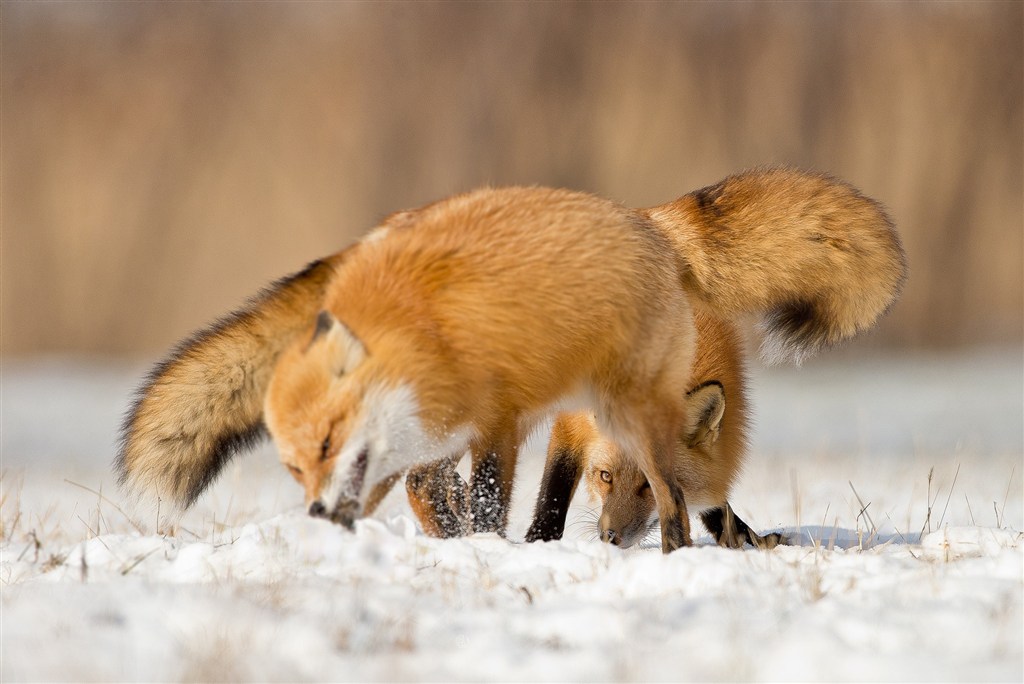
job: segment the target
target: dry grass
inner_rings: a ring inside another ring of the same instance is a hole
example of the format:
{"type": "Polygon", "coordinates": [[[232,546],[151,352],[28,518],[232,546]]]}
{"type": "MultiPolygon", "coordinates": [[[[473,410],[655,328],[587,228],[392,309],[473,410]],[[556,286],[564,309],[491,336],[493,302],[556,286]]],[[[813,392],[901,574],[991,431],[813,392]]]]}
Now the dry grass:
{"type": "Polygon", "coordinates": [[[831,170],[887,203],[905,236],[912,273],[906,293],[873,342],[911,346],[1020,342],[1024,315],[1022,288],[1022,9],[1018,3],[482,3],[9,3],[2,7],[2,279],[3,354],[57,351],[153,353],[237,303],[261,284],[349,241],[387,212],[485,183],[541,183],[592,190],[637,206],[661,202],[741,168],[764,163],[785,163],[831,170]]]}

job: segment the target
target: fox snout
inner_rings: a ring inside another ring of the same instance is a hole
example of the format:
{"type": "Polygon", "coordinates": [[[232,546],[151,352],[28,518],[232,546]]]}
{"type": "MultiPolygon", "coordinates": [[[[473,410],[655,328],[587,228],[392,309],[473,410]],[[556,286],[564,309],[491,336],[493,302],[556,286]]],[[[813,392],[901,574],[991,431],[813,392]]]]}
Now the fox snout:
{"type": "Polygon", "coordinates": [[[623,531],[619,526],[614,524],[609,514],[605,511],[599,519],[598,526],[599,538],[603,542],[622,547],[624,538],[623,531]]]}
{"type": "Polygon", "coordinates": [[[612,515],[605,511],[598,520],[598,536],[602,542],[626,548],[641,542],[650,530],[653,523],[646,517],[631,514],[625,518],[612,515]]]}
{"type": "Polygon", "coordinates": [[[362,509],[360,501],[360,495],[363,489],[369,458],[369,449],[363,448],[349,470],[347,481],[339,495],[334,487],[327,486],[327,491],[321,491],[320,495],[309,504],[308,513],[311,517],[324,518],[349,529],[353,528],[355,519],[360,516],[362,509]],[[327,501],[323,500],[326,494],[327,501]]]}

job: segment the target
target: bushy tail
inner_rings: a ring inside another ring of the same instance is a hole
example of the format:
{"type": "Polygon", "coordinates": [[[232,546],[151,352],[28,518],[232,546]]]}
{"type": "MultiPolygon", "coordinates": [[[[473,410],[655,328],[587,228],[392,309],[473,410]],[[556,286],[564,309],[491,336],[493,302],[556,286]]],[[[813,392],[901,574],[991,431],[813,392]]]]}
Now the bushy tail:
{"type": "Polygon", "coordinates": [[[321,306],[325,286],[345,256],[345,251],[312,263],[302,271],[277,281],[241,308],[179,343],[166,359],[156,365],[137,392],[135,400],[122,425],[120,446],[114,465],[121,484],[130,495],[157,497],[179,511],[189,507],[237,452],[253,447],[265,434],[262,418],[264,394],[278,355],[303,331],[309,330],[321,306]]]}
{"type": "Polygon", "coordinates": [[[672,241],[685,263],[684,287],[717,314],[757,313],[765,316],[766,335],[761,354],[769,361],[792,359],[799,363],[803,358],[871,327],[896,299],[906,276],[906,258],[890,218],[878,203],[860,194],[854,187],[828,176],[778,168],[747,171],[673,201],[644,211],[672,241]]]}

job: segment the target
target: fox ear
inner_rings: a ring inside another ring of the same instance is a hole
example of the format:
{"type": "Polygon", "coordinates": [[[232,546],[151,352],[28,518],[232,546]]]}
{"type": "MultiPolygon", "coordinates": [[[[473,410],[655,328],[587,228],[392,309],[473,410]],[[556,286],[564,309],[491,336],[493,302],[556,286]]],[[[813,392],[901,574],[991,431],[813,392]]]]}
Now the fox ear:
{"type": "Polygon", "coordinates": [[[690,391],[686,397],[686,441],[688,446],[692,448],[702,445],[709,447],[718,439],[725,408],[725,396],[724,389],[721,383],[717,381],[710,381],[699,386],[690,391]]]}
{"type": "Polygon", "coordinates": [[[328,361],[332,364],[331,370],[334,375],[341,375],[352,372],[367,356],[366,349],[361,340],[341,321],[328,311],[323,310],[318,315],[314,332],[310,345],[322,338],[329,347],[328,361]]]}

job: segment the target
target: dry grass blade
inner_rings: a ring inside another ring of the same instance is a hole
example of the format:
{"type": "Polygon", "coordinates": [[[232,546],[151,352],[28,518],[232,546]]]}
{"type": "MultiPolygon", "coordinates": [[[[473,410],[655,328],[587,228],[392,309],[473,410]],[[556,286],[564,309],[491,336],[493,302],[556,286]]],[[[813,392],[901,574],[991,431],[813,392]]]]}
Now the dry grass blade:
{"type": "Polygon", "coordinates": [[[1015,473],[1015,465],[1011,467],[1011,472],[1008,481],[1001,508],[997,515],[997,526],[1002,528],[1002,524],[1004,517],[1006,503],[1012,483],[1013,477],[1015,473]]]}
{"type": "Polygon", "coordinates": [[[146,559],[160,549],[162,547],[157,547],[149,551],[136,557],[127,565],[120,570],[120,575],[125,576],[146,559]]]}
{"type": "Polygon", "coordinates": [[[954,488],[957,480],[960,468],[960,464],[958,462],[957,468],[955,472],[954,479],[951,485],[947,500],[945,505],[937,527],[941,529],[944,519],[951,497],[954,488]]]}
{"type": "Polygon", "coordinates": [[[893,525],[894,530],[901,540],[906,547],[911,556],[916,560],[920,558],[915,554],[914,554],[913,550],[909,548],[910,544],[908,541],[900,531],[895,525],[887,513],[886,517],[893,525]]]}
{"type": "Polygon", "coordinates": [[[965,499],[970,517],[972,526],[976,526],[976,524],[967,494],[965,492],[965,499]]]}
{"type": "Polygon", "coordinates": [[[64,482],[82,489],[91,493],[95,494],[103,501],[110,505],[125,518],[132,527],[140,534],[145,534],[144,530],[125,512],[115,503],[107,498],[98,491],[89,487],[65,478],[64,482]]]}
{"type": "Polygon", "coordinates": [[[867,510],[870,503],[866,504],[865,505],[852,483],[852,481],[847,481],[856,498],[861,508],[860,515],[864,515],[871,526],[871,536],[873,537],[877,531],[877,527],[867,510]]]}
{"type": "Polygon", "coordinates": [[[934,465],[929,471],[928,477],[927,481],[928,485],[926,497],[926,503],[927,507],[925,523],[922,525],[921,534],[930,533],[931,531],[930,523],[931,519],[931,515],[935,500],[937,499],[938,493],[937,491],[934,499],[931,495],[931,488],[934,472],[934,465]]]}

